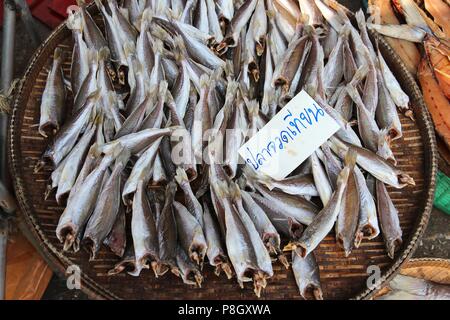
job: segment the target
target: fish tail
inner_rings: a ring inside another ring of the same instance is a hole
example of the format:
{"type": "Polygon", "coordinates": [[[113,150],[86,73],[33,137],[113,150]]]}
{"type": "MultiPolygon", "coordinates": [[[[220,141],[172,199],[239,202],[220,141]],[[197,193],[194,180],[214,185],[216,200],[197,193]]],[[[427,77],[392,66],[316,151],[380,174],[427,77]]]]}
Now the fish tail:
{"type": "Polygon", "coordinates": [[[224,198],[228,196],[229,195],[229,191],[227,183],[223,181],[219,181],[215,184],[214,189],[218,198],[224,198]]]}
{"type": "MultiPolygon", "coordinates": [[[[369,71],[369,66],[365,64],[359,68],[357,69],[353,78],[351,81],[352,85],[354,82],[355,84],[360,82],[366,76],[369,71]]],[[[366,55],[367,51],[365,50],[363,50],[364,55],[366,55]]]]}
{"type": "Polygon", "coordinates": [[[236,183],[230,183],[229,190],[230,195],[233,199],[237,199],[241,198],[241,191],[239,187],[236,183]]]}
{"type": "Polygon", "coordinates": [[[344,161],[346,166],[350,168],[352,168],[354,167],[356,163],[357,155],[356,151],[352,148],[350,147],[348,151],[345,156],[345,160],[344,161]]]}
{"type": "Polygon", "coordinates": [[[181,61],[183,58],[183,54],[185,51],[186,50],[185,45],[183,38],[179,35],[175,37],[174,38],[175,47],[178,49],[175,53],[175,57],[177,61],[181,61]]]}
{"type": "Polygon", "coordinates": [[[124,43],[123,47],[125,54],[126,57],[128,57],[134,54],[135,54],[135,46],[133,42],[129,41],[128,41],[124,43]]]}
{"type": "Polygon", "coordinates": [[[210,76],[209,78],[208,74],[205,73],[201,75],[200,80],[200,86],[201,88],[205,88],[209,85],[210,81],[210,76]]]}
{"type": "Polygon", "coordinates": [[[109,57],[110,56],[110,52],[109,48],[105,46],[100,49],[98,55],[98,60],[101,61],[106,61],[109,57]]]}
{"type": "Polygon", "coordinates": [[[163,42],[161,40],[157,39],[155,39],[153,43],[153,48],[156,54],[157,53],[162,54],[163,50],[163,42]]]}
{"type": "Polygon", "coordinates": [[[256,116],[260,113],[259,112],[260,107],[258,102],[256,101],[258,100],[252,100],[250,101],[249,102],[247,106],[248,112],[248,113],[254,116],[256,116]]]}
{"type": "Polygon", "coordinates": [[[165,80],[164,80],[160,82],[158,92],[159,97],[165,97],[166,95],[166,94],[168,87],[168,82],[165,80]]]}
{"type": "Polygon", "coordinates": [[[176,171],[175,179],[180,185],[189,181],[188,177],[184,169],[178,167],[176,171]]]}

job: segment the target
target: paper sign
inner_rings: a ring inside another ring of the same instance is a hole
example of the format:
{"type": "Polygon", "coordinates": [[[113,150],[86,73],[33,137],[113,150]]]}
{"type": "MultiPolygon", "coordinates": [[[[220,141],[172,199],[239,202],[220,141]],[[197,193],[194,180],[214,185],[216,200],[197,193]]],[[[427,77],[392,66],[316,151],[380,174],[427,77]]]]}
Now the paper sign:
{"type": "Polygon", "coordinates": [[[246,143],[239,149],[239,153],[247,164],[257,172],[265,174],[277,180],[283,179],[295,169],[340,128],[334,119],[320,107],[318,103],[308,95],[305,91],[301,91],[287,104],[259,131],[246,143]]]}

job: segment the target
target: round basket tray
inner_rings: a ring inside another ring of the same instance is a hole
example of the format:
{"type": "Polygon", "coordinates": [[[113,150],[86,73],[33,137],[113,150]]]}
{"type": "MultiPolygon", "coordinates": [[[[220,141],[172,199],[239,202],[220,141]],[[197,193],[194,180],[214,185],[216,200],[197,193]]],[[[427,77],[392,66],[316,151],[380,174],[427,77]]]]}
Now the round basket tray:
{"type": "MultiPolygon", "coordinates": [[[[63,276],[69,265],[78,265],[81,269],[82,288],[91,298],[122,299],[255,299],[251,284],[241,290],[235,281],[214,275],[212,268],[205,266],[204,271],[205,282],[202,288],[193,289],[171,274],[156,280],[150,271],[143,271],[140,277],[133,277],[126,274],[108,276],[107,271],[111,269],[119,258],[103,247],[96,260],[89,263],[87,251],[82,250],[76,254],[61,251],[63,247],[56,238],[55,231],[59,217],[63,210],[52,197],[44,201],[44,193],[52,168],[48,165],[40,173],[34,173],[33,168],[49,142],[38,134],[36,125],[39,121],[39,111],[40,99],[45,86],[47,71],[50,66],[54,49],[58,46],[66,53],[64,72],[69,77],[72,43],[71,32],[62,24],[50,36],[34,54],[16,98],[10,123],[9,138],[9,153],[10,167],[20,208],[19,218],[24,231],[56,272],[63,276]]],[[[418,87],[398,57],[382,39],[378,39],[384,56],[410,98],[415,117],[415,122],[401,115],[404,138],[395,141],[393,148],[399,167],[414,178],[416,186],[399,190],[388,188],[399,214],[404,243],[393,261],[387,257],[382,236],[370,241],[366,241],[347,258],[335,243],[334,234],[330,233],[322,242],[316,252],[325,299],[370,298],[374,291],[366,287],[367,269],[371,264],[381,267],[383,283],[396,274],[404,262],[411,256],[427,224],[432,207],[437,169],[436,144],[432,123],[425,107],[418,87]]],[[[274,274],[262,294],[261,299],[300,299],[292,272],[275,263],[274,274]]],[[[98,17],[97,8],[90,6],[91,13],[98,17]]]]}
{"type": "Polygon", "coordinates": [[[427,280],[442,284],[450,285],[450,259],[428,258],[421,258],[419,259],[411,259],[404,265],[400,271],[400,274],[427,280]]]}

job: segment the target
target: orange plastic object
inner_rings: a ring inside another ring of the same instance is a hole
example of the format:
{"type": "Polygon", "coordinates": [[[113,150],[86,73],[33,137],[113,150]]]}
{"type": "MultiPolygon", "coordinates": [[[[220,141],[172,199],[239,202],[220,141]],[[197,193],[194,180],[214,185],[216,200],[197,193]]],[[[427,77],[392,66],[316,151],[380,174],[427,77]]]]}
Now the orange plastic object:
{"type": "Polygon", "coordinates": [[[45,291],[52,276],[52,272],[46,263],[36,250],[20,232],[16,232],[10,235],[10,241],[7,247],[6,287],[5,296],[6,300],[36,300],[40,299],[45,291]]]}

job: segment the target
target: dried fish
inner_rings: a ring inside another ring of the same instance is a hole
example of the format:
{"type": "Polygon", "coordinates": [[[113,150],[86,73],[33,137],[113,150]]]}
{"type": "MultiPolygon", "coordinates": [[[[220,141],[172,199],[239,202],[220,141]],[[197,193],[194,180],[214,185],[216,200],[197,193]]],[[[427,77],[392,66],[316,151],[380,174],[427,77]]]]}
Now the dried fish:
{"type": "Polygon", "coordinates": [[[201,85],[200,98],[194,110],[193,125],[191,131],[193,148],[194,154],[197,162],[201,162],[203,158],[203,151],[207,141],[203,140],[206,139],[205,134],[212,126],[210,110],[208,100],[208,93],[210,89],[208,82],[209,78],[206,74],[202,76],[201,80],[201,85]]]}
{"type": "Polygon", "coordinates": [[[95,259],[102,243],[111,231],[118,215],[120,206],[121,175],[126,163],[128,160],[128,155],[126,155],[117,162],[112,172],[99,194],[98,199],[93,212],[87,223],[83,239],[90,250],[90,258],[91,260],[95,259]]]}
{"type": "Polygon", "coordinates": [[[376,180],[376,187],[377,207],[379,215],[379,219],[380,225],[384,240],[387,252],[389,257],[393,259],[395,253],[400,247],[402,243],[402,232],[399,221],[398,212],[393,203],[386,189],[385,185],[382,181],[376,180]]]}
{"type": "Polygon", "coordinates": [[[200,226],[203,227],[203,214],[202,207],[200,203],[196,197],[193,192],[187,175],[185,171],[181,168],[177,168],[177,174],[175,175],[175,179],[182,190],[184,194],[184,198],[186,207],[191,214],[197,221],[200,226]]]}
{"type": "Polygon", "coordinates": [[[62,66],[63,58],[63,53],[61,48],[58,47],[54,50],[52,67],[48,74],[46,83],[41,102],[40,110],[39,133],[46,138],[49,132],[54,132],[58,130],[62,124],[64,115],[65,100],[66,96],[62,66]]]}
{"type": "Polygon", "coordinates": [[[151,267],[155,274],[155,277],[159,275],[158,265],[159,259],[159,248],[155,214],[152,212],[147,194],[146,193],[144,181],[140,181],[135,192],[133,200],[131,224],[131,231],[135,255],[135,270],[130,274],[134,276],[138,276],[142,269],[147,269],[151,267]]]}
{"type": "Polygon", "coordinates": [[[161,128],[163,129],[155,128],[145,129],[138,132],[128,134],[110,142],[102,146],[101,149],[104,152],[109,152],[109,150],[114,149],[119,143],[129,150],[131,154],[138,154],[152,143],[158,139],[164,136],[170,135],[179,127],[169,127],[167,128],[161,128]]]}
{"type": "Polygon", "coordinates": [[[56,194],[56,199],[58,203],[62,203],[62,197],[68,193],[69,193],[75,182],[77,178],[83,162],[89,148],[89,146],[96,131],[96,126],[91,126],[84,134],[64,160],[64,165],[62,171],[61,169],[60,177],[58,181],[58,188],[56,194]]]}
{"type": "Polygon", "coordinates": [[[378,223],[377,212],[375,202],[371,193],[368,187],[364,176],[358,167],[354,167],[354,174],[356,181],[359,196],[360,210],[359,219],[358,232],[355,239],[355,247],[358,248],[362,239],[366,238],[370,240],[378,236],[379,232],[379,227],[378,223]]]}
{"type": "Polygon", "coordinates": [[[129,205],[129,202],[127,200],[130,196],[135,193],[140,182],[143,182],[146,186],[151,178],[152,174],[152,167],[162,139],[162,137],[159,137],[143,152],[136,162],[128,178],[125,183],[122,193],[122,197],[125,204],[129,205]]]}
{"type": "Polygon", "coordinates": [[[402,128],[400,120],[398,114],[397,110],[389,92],[383,80],[382,76],[380,72],[377,73],[378,81],[378,88],[379,96],[378,105],[376,109],[376,119],[380,126],[388,131],[389,136],[391,140],[395,140],[402,137],[402,128]]]}
{"type": "Polygon", "coordinates": [[[72,114],[76,114],[80,110],[82,109],[87,102],[88,97],[94,93],[98,89],[96,80],[98,68],[98,52],[93,50],[88,50],[89,71],[81,85],[79,90],[76,94],[74,98],[74,103],[72,111],[72,114]]]}
{"type": "MultiPolygon", "coordinates": [[[[97,91],[88,97],[86,103],[80,111],[73,116],[70,120],[65,122],[64,124],[55,136],[53,142],[44,153],[43,157],[50,159],[55,166],[58,166],[64,158],[73,148],[79,136],[86,128],[92,118],[92,115],[99,97],[99,91],[97,91]]],[[[36,168],[40,167],[39,162],[36,168]]]]}
{"type": "Polygon", "coordinates": [[[327,96],[331,96],[334,92],[341,81],[344,74],[344,57],[343,44],[348,36],[349,32],[349,28],[343,28],[339,35],[336,43],[333,50],[330,54],[328,61],[324,68],[324,84],[327,96]]]}
{"type": "Polygon", "coordinates": [[[388,289],[389,291],[385,294],[376,298],[379,300],[446,300],[450,299],[450,294],[448,285],[414,277],[398,274],[389,282],[388,289]]]}
{"type": "Polygon", "coordinates": [[[255,188],[262,194],[264,198],[254,196],[255,201],[260,205],[262,204],[274,211],[287,218],[291,217],[301,223],[308,225],[312,222],[318,210],[314,204],[300,197],[287,194],[274,190],[270,191],[264,187],[258,184],[254,184],[255,188]]]}
{"type": "Polygon", "coordinates": [[[309,20],[308,19],[308,24],[315,26],[319,26],[323,25],[323,17],[319,9],[314,2],[314,0],[300,0],[299,3],[300,10],[302,14],[308,16],[309,20]]]}
{"type": "Polygon", "coordinates": [[[227,46],[232,47],[236,46],[237,42],[239,36],[241,31],[245,26],[250,19],[256,7],[258,0],[246,0],[238,10],[234,14],[230,22],[229,29],[225,37],[225,43],[222,43],[221,46],[227,46]]]}
{"type": "Polygon", "coordinates": [[[421,28],[408,25],[383,25],[368,23],[367,26],[369,29],[374,30],[386,36],[404,40],[412,42],[421,43],[427,33],[421,28]]]}
{"type": "Polygon", "coordinates": [[[380,134],[380,131],[376,122],[374,118],[364,104],[356,88],[352,87],[351,85],[347,85],[346,89],[348,93],[357,106],[358,127],[362,141],[363,139],[364,146],[372,151],[376,152],[378,148],[378,138],[380,134]]]}
{"type": "Polygon", "coordinates": [[[400,109],[405,110],[409,109],[409,98],[406,94],[402,89],[398,81],[393,74],[389,68],[380,51],[378,51],[378,59],[380,67],[385,84],[389,91],[394,102],[400,109]]]}
{"type": "MultiPolygon", "coordinates": [[[[175,200],[173,203],[178,233],[178,238],[183,249],[187,252],[190,259],[202,268],[207,249],[207,245],[202,228],[197,219],[189,212],[187,208],[175,200]]],[[[203,216],[201,218],[203,221],[203,216]]]]}
{"type": "Polygon", "coordinates": [[[165,201],[159,217],[157,221],[157,227],[159,247],[159,253],[160,263],[157,270],[158,275],[164,274],[169,269],[176,274],[178,271],[176,260],[177,254],[177,229],[176,222],[173,210],[173,205],[175,193],[177,188],[176,183],[172,181],[166,186],[165,193],[165,201]]]}
{"type": "Polygon", "coordinates": [[[127,241],[126,238],[126,218],[123,205],[120,203],[119,211],[117,215],[116,219],[110,233],[105,239],[103,243],[110,248],[111,251],[119,257],[123,258],[126,248],[127,241]]]}
{"type": "Polygon", "coordinates": [[[190,285],[197,286],[200,288],[203,281],[203,277],[198,267],[188,256],[185,250],[179,245],[177,249],[177,253],[176,260],[179,271],[177,271],[177,275],[181,277],[184,283],[190,285]]]}
{"type": "Polygon", "coordinates": [[[342,141],[332,136],[330,139],[332,149],[342,158],[347,151],[351,148],[357,153],[357,160],[358,165],[378,179],[396,188],[402,188],[408,185],[415,185],[414,179],[407,174],[398,169],[393,165],[381,157],[370,151],[370,150],[355,146],[342,141]]]}
{"type": "Polygon", "coordinates": [[[240,195],[241,199],[238,200],[237,205],[242,208],[238,209],[246,212],[252,221],[262,240],[269,253],[276,256],[285,267],[288,268],[289,264],[284,256],[281,252],[280,246],[281,244],[280,236],[278,232],[266,214],[262,209],[253,199],[250,194],[249,194],[243,190],[240,190],[240,195]]]}
{"type": "Polygon", "coordinates": [[[312,253],[305,257],[304,258],[300,256],[294,251],[292,253],[292,267],[296,282],[300,292],[301,296],[305,299],[307,298],[308,290],[311,290],[313,295],[316,300],[323,300],[323,295],[320,282],[319,269],[314,254],[312,253]]]}
{"type": "Polygon", "coordinates": [[[74,45],[72,53],[72,61],[78,61],[78,63],[72,63],[70,72],[71,86],[71,90],[74,95],[78,92],[81,86],[89,71],[88,50],[86,43],[83,38],[83,27],[82,22],[81,15],[79,11],[73,12],[70,10],[68,10],[68,17],[66,25],[72,32],[72,36],[74,41],[74,45]]]}
{"type": "Polygon", "coordinates": [[[210,265],[214,266],[216,275],[219,275],[222,270],[223,270],[229,280],[232,276],[232,272],[225,249],[224,248],[223,238],[216,219],[211,212],[208,204],[205,199],[203,202],[203,210],[204,214],[203,217],[204,225],[203,229],[205,237],[207,241],[207,250],[206,254],[208,258],[210,265]]]}
{"type": "Polygon", "coordinates": [[[98,167],[93,170],[84,180],[82,184],[76,190],[72,197],[68,202],[67,206],[61,216],[56,229],[56,235],[63,245],[63,250],[66,251],[72,248],[77,251],[79,247],[79,236],[90,215],[94,209],[98,194],[100,191],[104,174],[112,160],[112,156],[105,156],[102,160],[98,167]]]}
{"type": "Polygon", "coordinates": [[[355,243],[359,243],[360,240],[356,240],[357,235],[357,229],[360,219],[359,220],[360,212],[360,200],[358,187],[354,167],[355,167],[356,155],[352,157],[347,153],[345,160],[345,166],[350,168],[346,187],[342,198],[340,211],[335,225],[337,243],[343,248],[346,258],[351,252],[355,243]]]}
{"type": "MultiPolygon", "coordinates": [[[[298,241],[299,246],[295,252],[302,257],[306,257],[312,252],[332,229],[341,209],[341,205],[351,168],[347,165],[342,170],[339,175],[336,189],[333,193],[332,197],[325,207],[316,215],[314,219],[305,230],[298,241]]],[[[356,156],[351,150],[347,155],[348,159],[347,164],[353,165],[354,165],[354,160],[356,156]]]]}

